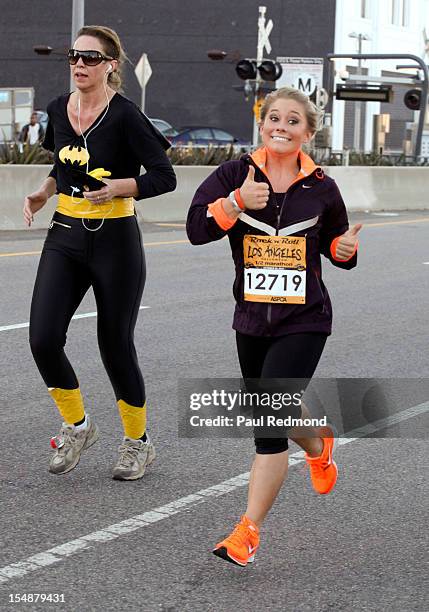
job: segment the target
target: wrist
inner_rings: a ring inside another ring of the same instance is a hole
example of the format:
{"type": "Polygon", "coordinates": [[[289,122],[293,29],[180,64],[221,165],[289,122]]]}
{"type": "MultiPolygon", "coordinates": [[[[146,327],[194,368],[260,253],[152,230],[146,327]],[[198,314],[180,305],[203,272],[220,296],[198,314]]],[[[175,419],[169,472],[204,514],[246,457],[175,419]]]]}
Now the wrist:
{"type": "Polygon", "coordinates": [[[38,192],[40,196],[46,200],[47,200],[52,196],[55,191],[53,192],[48,188],[47,187],[43,187],[38,192]]]}
{"type": "Polygon", "coordinates": [[[239,189],[236,189],[230,193],[228,197],[230,201],[235,212],[239,213],[240,214],[245,208],[243,201],[240,196],[239,189]]]}
{"type": "Polygon", "coordinates": [[[121,179],[111,179],[107,181],[105,181],[105,182],[109,189],[112,195],[112,197],[121,197],[121,192],[124,191],[120,188],[122,187],[121,183],[121,179]]]}
{"type": "Polygon", "coordinates": [[[114,191],[114,197],[137,197],[139,192],[137,182],[134,178],[127,178],[125,179],[109,179],[109,187],[114,191]]]}
{"type": "Polygon", "coordinates": [[[53,195],[56,193],[56,179],[53,177],[48,177],[39,190],[39,193],[44,196],[48,199],[53,195]]]}
{"type": "Polygon", "coordinates": [[[236,188],[234,192],[235,198],[241,210],[245,210],[246,207],[244,201],[241,196],[241,193],[240,188],[236,188]]]}

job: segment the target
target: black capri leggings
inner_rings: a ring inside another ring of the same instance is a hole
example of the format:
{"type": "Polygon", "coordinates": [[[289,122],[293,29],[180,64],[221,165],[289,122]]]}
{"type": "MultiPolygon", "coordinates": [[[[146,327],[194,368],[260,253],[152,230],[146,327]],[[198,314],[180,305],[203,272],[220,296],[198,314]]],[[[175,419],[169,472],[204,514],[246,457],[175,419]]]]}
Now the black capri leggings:
{"type": "MultiPolygon", "coordinates": [[[[251,336],[236,332],[236,338],[239,360],[243,378],[256,379],[262,378],[295,379],[306,379],[308,384],[316,369],[326,343],[327,335],[322,333],[299,333],[276,337],[263,337],[251,336]]],[[[255,437],[256,452],[260,454],[273,454],[283,452],[288,448],[287,438],[263,438],[255,437]]],[[[301,384],[300,389],[304,388],[301,384]]]]}
{"type": "MultiPolygon", "coordinates": [[[[88,231],[83,225],[81,219],[71,217],[55,212],[41,255],[31,306],[30,323],[30,346],[38,368],[47,386],[74,390],[79,384],[74,371],[64,352],[67,330],[72,317],[90,286],[92,286],[97,306],[97,334],[102,360],[114,389],[117,400],[121,399],[134,406],[143,406],[145,401],[145,390],[143,378],[138,363],[133,336],[146,276],[144,253],[140,230],[135,216],[105,220],[99,231],[88,231]]],[[[100,225],[101,219],[84,219],[85,226],[94,229],[100,225]]]]}

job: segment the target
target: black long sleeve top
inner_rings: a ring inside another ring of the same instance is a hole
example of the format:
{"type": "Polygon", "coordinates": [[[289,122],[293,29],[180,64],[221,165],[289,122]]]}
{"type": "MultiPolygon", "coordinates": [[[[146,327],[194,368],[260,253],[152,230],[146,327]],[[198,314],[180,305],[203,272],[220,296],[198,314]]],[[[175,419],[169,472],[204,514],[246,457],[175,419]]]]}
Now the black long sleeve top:
{"type": "Polygon", "coordinates": [[[104,109],[89,128],[83,134],[86,138],[86,148],[83,136],[75,132],[68,117],[67,106],[70,94],[60,96],[50,102],[47,108],[49,119],[43,146],[54,153],[54,166],[49,174],[56,179],[58,192],[73,196],[68,169],[72,164],[86,173],[101,167],[111,172],[109,179],[135,178],[138,190],[137,200],[156,196],[174,190],[176,186],[176,176],[165,151],[171,145],[133,102],[116,92],[110,102],[108,111],[103,119],[104,109]],[[145,174],[140,175],[141,165],[146,170],[145,174]]]}

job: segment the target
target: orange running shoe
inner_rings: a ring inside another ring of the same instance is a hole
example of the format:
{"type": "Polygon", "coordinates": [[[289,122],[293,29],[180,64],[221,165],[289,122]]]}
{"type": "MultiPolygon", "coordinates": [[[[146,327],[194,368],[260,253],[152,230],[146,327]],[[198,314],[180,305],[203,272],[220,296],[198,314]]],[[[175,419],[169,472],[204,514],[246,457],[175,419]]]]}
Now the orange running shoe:
{"type": "Polygon", "coordinates": [[[332,490],[336,483],[338,475],[338,469],[333,457],[333,453],[335,445],[335,435],[334,430],[330,427],[326,427],[321,429],[323,444],[324,444],[322,454],[318,457],[311,457],[306,452],[305,457],[306,461],[309,466],[311,479],[314,490],[320,494],[327,494],[332,490]]]}
{"type": "Polygon", "coordinates": [[[259,546],[259,530],[255,523],[247,517],[243,515],[231,535],[226,538],[222,542],[218,543],[213,551],[215,555],[240,566],[244,566],[254,561],[255,553],[259,546]]]}

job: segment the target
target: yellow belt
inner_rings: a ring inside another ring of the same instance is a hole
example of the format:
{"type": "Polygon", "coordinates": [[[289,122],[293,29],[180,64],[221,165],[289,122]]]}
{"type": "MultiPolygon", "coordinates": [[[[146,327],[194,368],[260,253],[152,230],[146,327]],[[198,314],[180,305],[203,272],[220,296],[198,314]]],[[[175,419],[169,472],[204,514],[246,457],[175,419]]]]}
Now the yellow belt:
{"type": "Polygon", "coordinates": [[[65,215],[76,218],[92,218],[96,219],[109,218],[119,218],[134,215],[134,203],[132,197],[122,198],[115,198],[97,205],[93,204],[84,198],[73,197],[60,193],[58,197],[58,201],[56,211],[65,215]]]}

